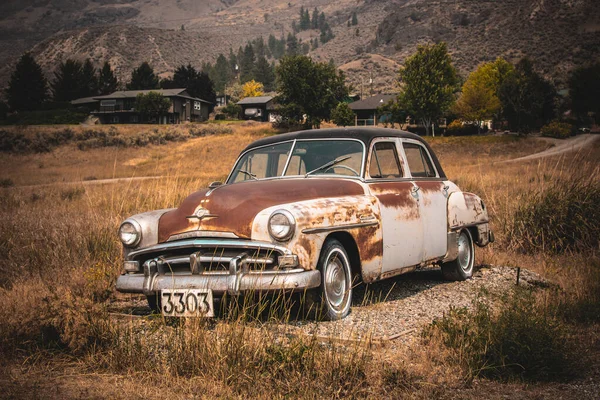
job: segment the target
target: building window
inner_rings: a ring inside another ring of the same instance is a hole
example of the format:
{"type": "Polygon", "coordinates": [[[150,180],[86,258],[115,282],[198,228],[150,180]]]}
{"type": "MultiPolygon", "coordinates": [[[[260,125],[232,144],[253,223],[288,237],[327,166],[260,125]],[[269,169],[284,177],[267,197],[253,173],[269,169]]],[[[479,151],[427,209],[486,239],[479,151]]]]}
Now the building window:
{"type": "Polygon", "coordinates": [[[194,101],[194,110],[200,111],[201,109],[201,102],[197,101],[194,101]]]}
{"type": "Polygon", "coordinates": [[[130,118],[130,122],[133,123],[137,123],[139,122],[138,115],[132,115],[130,118]]]}
{"type": "Polygon", "coordinates": [[[111,121],[111,123],[117,123],[121,122],[119,120],[119,116],[112,116],[111,121]]]}

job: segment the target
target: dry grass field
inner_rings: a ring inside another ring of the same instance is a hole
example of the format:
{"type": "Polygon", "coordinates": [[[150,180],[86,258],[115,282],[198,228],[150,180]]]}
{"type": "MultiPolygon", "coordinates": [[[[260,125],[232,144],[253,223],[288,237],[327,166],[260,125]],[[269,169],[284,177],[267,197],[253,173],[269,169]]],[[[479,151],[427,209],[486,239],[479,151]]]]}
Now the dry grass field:
{"type": "MultiPolygon", "coordinates": [[[[529,290],[518,287],[502,293],[482,292],[472,307],[447,309],[443,317],[425,328],[411,345],[373,346],[368,338],[353,343],[325,343],[309,336],[281,335],[281,327],[286,325],[285,305],[273,300],[275,312],[257,319],[246,307],[215,320],[172,321],[153,316],[115,316],[115,303],[130,302],[130,311],[140,303],[139,298],[117,295],[113,286],[121,268],[121,247],[116,234],[119,223],[133,213],[176,206],[190,192],[226,177],[238,153],[253,140],[275,132],[266,124],[237,124],[224,126],[119,127],[112,136],[136,138],[155,130],[170,129],[155,141],[100,140],[90,144],[83,127],[67,127],[76,133],[44,152],[24,151],[3,152],[0,161],[0,251],[2,255],[0,293],[0,388],[5,398],[284,398],[433,398],[594,398],[600,390],[600,265],[598,241],[600,221],[600,141],[581,151],[544,159],[505,164],[500,162],[541,151],[550,145],[547,141],[506,135],[429,139],[449,177],[464,189],[481,195],[490,211],[497,243],[477,252],[479,266],[520,267],[541,275],[540,283],[529,290]],[[102,179],[151,176],[156,179],[106,182],[102,179]]],[[[66,127],[30,127],[22,134],[38,140],[66,127]]]]}

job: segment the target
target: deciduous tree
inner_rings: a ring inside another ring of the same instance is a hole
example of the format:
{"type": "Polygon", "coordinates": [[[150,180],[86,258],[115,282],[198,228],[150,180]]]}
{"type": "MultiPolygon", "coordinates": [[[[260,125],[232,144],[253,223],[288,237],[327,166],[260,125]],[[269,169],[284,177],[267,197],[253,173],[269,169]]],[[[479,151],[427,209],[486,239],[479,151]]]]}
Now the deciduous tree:
{"type": "Polygon", "coordinates": [[[512,65],[500,58],[495,61],[482,64],[473,72],[469,76],[462,88],[462,93],[455,105],[454,110],[464,122],[477,122],[477,126],[481,127],[481,121],[488,119],[497,118],[501,109],[501,103],[498,94],[499,88],[504,81],[506,77],[513,69],[512,65]]]}
{"type": "Polygon", "coordinates": [[[171,105],[171,101],[167,98],[162,96],[160,93],[151,91],[145,94],[140,92],[136,97],[135,109],[146,119],[155,119],[167,113],[171,105]]]}
{"type": "Polygon", "coordinates": [[[432,124],[440,118],[450,107],[454,101],[454,95],[458,86],[458,78],[445,43],[441,42],[437,44],[419,46],[416,53],[407,59],[404,66],[399,73],[399,79],[401,86],[401,92],[399,96],[400,103],[410,114],[424,125],[428,136],[432,124]]]}
{"type": "Polygon", "coordinates": [[[40,66],[29,53],[25,53],[18,62],[11,76],[6,93],[9,107],[14,111],[33,110],[38,109],[47,98],[48,92],[48,84],[40,66]]]}
{"type": "Polygon", "coordinates": [[[345,78],[343,72],[337,70],[329,64],[316,62],[306,56],[285,56],[276,68],[279,95],[276,102],[281,105],[281,111],[285,119],[300,123],[306,115],[305,124],[309,127],[314,127],[318,128],[322,120],[331,120],[331,110],[341,101],[347,98],[349,89],[345,84],[345,78]]]}
{"type": "Polygon", "coordinates": [[[242,89],[242,94],[241,99],[248,97],[253,97],[262,96],[264,93],[263,88],[264,90],[264,87],[262,83],[252,80],[243,84],[242,89]]]}
{"type": "Polygon", "coordinates": [[[600,63],[596,63],[590,66],[578,68],[574,70],[569,80],[569,96],[571,100],[571,107],[574,114],[584,122],[591,114],[594,118],[596,123],[600,123],[600,63]]]}
{"type": "Polygon", "coordinates": [[[555,114],[554,110],[555,90],[551,84],[541,76],[534,71],[531,61],[525,58],[516,64],[514,73],[508,75],[499,89],[499,97],[502,104],[502,112],[511,129],[520,132],[527,133],[540,128],[553,119],[555,114]]]}
{"type": "Polygon", "coordinates": [[[355,121],[355,115],[346,102],[341,102],[331,111],[331,120],[338,126],[349,126],[354,125],[355,121]]]}

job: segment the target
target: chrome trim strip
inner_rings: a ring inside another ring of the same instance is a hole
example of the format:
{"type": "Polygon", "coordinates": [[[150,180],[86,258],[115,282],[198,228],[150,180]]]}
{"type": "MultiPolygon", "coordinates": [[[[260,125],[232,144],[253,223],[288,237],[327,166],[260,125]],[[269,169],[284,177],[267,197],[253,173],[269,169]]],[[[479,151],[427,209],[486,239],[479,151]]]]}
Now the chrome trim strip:
{"type": "Polygon", "coordinates": [[[219,238],[238,239],[239,237],[233,233],[229,232],[213,231],[189,231],[191,232],[186,232],[178,234],[171,235],[167,240],[167,242],[170,242],[178,240],[193,238],[219,238]]]}
{"type": "Polygon", "coordinates": [[[152,246],[135,251],[131,251],[127,256],[127,260],[131,260],[135,257],[147,253],[156,252],[168,250],[188,248],[217,247],[222,247],[244,249],[260,249],[276,251],[284,255],[293,254],[290,250],[285,247],[270,243],[248,240],[241,240],[231,239],[233,240],[208,238],[206,239],[194,239],[168,242],[152,246]]]}
{"type": "Polygon", "coordinates": [[[302,230],[302,233],[308,234],[312,234],[332,231],[336,230],[351,229],[365,227],[378,225],[380,223],[377,221],[373,221],[371,222],[367,222],[350,224],[340,225],[325,227],[311,228],[302,230]]]}

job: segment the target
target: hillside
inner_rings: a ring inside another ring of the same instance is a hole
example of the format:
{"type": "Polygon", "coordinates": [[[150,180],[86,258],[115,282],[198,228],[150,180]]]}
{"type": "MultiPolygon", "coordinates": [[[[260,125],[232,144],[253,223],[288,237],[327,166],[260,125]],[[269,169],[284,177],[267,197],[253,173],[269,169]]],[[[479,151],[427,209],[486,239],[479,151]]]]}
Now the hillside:
{"type": "MultiPolygon", "coordinates": [[[[357,92],[363,87],[364,92],[394,90],[395,72],[404,59],[413,52],[418,44],[429,41],[446,41],[460,71],[464,76],[480,62],[502,56],[514,62],[526,55],[535,60],[537,68],[560,86],[564,85],[566,74],[575,66],[597,58],[600,44],[600,10],[593,0],[510,0],[499,2],[464,0],[445,2],[429,0],[359,0],[355,2],[314,0],[302,3],[273,0],[200,0],[179,0],[175,2],[164,0],[31,0],[21,1],[9,0],[0,4],[0,60],[0,87],[5,85],[16,60],[23,51],[30,50],[50,75],[57,64],[67,58],[83,59],[89,56],[98,65],[108,59],[122,80],[128,78],[131,69],[148,60],[159,74],[168,75],[178,65],[189,62],[198,67],[205,61],[213,61],[220,52],[226,54],[251,39],[272,34],[278,37],[289,32],[301,6],[311,10],[315,7],[324,12],[335,36],[333,40],[311,51],[310,55],[321,61],[334,60],[347,74],[357,92]],[[347,21],[354,10],[358,16],[358,26],[348,26],[347,21]]],[[[301,40],[307,41],[318,36],[320,32],[308,30],[297,34],[301,40]]]]}

